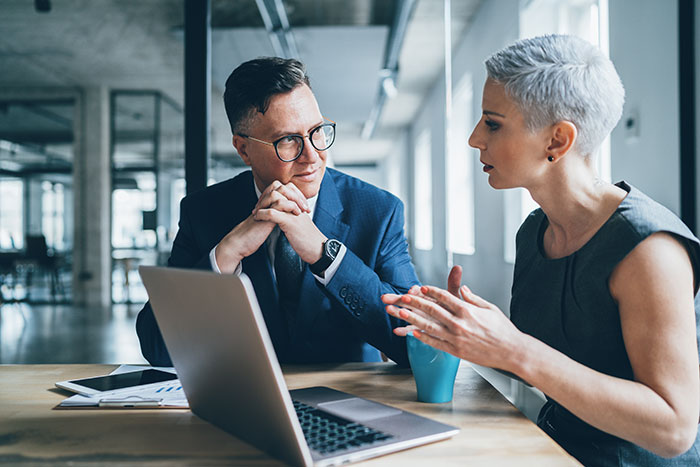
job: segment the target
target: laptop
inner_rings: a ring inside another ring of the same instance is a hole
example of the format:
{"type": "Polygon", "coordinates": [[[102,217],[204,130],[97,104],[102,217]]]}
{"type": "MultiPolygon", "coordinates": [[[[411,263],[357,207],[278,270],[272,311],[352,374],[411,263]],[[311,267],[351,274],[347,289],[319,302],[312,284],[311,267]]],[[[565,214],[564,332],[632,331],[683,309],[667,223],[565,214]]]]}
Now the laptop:
{"type": "Polygon", "coordinates": [[[247,276],[221,275],[206,271],[142,266],[138,268],[148,293],[152,308],[193,413],[235,436],[292,465],[317,466],[336,465],[357,461],[452,437],[459,432],[458,428],[437,422],[396,408],[326,387],[312,387],[288,391],[251,282],[247,276]]]}

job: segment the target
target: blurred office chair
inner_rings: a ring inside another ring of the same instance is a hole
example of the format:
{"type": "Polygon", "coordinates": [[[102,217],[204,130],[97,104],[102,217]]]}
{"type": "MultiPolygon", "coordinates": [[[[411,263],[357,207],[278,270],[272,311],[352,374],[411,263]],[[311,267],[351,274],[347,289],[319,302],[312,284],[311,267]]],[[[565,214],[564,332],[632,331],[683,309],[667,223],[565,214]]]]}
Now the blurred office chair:
{"type": "Polygon", "coordinates": [[[0,251],[0,305],[14,300],[14,290],[17,282],[16,271],[16,262],[21,256],[21,252],[9,250],[11,251],[0,251]],[[3,288],[12,295],[12,297],[3,295],[3,288]]]}
{"type": "Polygon", "coordinates": [[[29,292],[32,280],[32,274],[33,270],[39,270],[49,275],[51,294],[53,300],[55,301],[57,292],[63,293],[63,289],[59,275],[59,270],[58,257],[50,253],[44,234],[36,235],[31,235],[27,234],[25,238],[25,250],[23,260],[30,266],[27,270],[26,281],[27,291],[29,292]]]}

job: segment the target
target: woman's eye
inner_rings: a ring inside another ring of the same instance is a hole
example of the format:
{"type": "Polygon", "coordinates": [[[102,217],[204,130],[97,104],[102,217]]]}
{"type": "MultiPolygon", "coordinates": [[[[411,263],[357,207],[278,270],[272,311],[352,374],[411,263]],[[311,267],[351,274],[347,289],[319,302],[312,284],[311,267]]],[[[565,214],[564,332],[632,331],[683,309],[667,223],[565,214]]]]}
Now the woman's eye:
{"type": "Polygon", "coordinates": [[[492,120],[488,120],[488,119],[484,121],[486,125],[489,129],[491,132],[496,131],[499,127],[500,129],[500,124],[492,120]]]}

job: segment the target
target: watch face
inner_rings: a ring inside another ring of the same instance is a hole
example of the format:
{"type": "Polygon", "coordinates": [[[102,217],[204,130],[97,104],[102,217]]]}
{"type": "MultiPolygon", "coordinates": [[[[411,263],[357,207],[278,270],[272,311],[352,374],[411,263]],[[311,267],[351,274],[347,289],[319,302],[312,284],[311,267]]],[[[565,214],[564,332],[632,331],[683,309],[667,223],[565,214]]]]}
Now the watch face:
{"type": "Polygon", "coordinates": [[[326,247],[328,254],[334,258],[336,257],[340,249],[341,245],[339,241],[332,239],[327,242],[326,247]]]}

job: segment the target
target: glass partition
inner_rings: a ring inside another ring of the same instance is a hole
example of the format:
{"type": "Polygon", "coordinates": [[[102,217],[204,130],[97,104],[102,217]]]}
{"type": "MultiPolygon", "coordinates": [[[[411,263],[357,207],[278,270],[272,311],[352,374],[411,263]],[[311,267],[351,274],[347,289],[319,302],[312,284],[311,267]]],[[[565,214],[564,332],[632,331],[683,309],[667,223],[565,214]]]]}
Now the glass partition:
{"type": "Polygon", "coordinates": [[[112,300],[116,303],[142,303],[148,299],[138,274],[138,266],[142,264],[153,265],[166,263],[175,233],[172,217],[173,213],[172,205],[177,204],[184,193],[177,190],[179,180],[184,179],[184,160],[183,115],[180,107],[161,93],[153,91],[114,91],[111,97],[112,161],[112,300]]]}
{"type": "Polygon", "coordinates": [[[0,302],[71,302],[71,271],[73,236],[72,202],[73,182],[74,103],[72,99],[22,100],[0,102],[0,302]]]}

